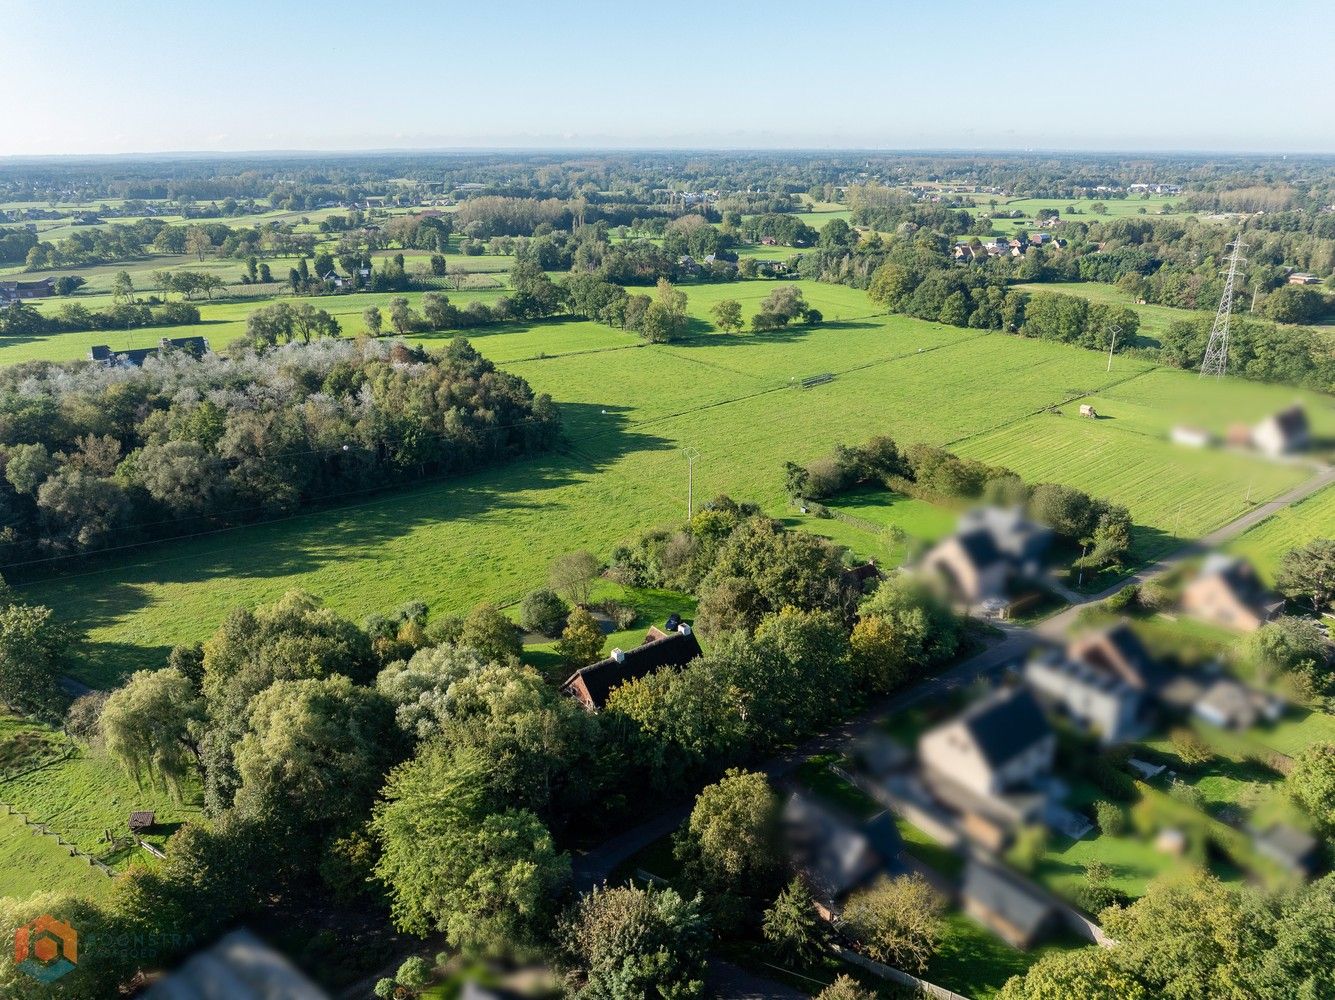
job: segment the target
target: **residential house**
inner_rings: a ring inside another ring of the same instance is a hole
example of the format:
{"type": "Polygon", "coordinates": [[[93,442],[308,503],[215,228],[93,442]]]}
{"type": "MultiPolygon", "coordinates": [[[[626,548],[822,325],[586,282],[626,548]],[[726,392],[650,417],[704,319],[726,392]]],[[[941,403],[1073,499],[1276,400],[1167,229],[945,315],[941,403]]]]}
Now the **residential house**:
{"type": "Polygon", "coordinates": [[[1319,283],[1319,278],[1314,274],[1302,272],[1294,272],[1289,275],[1287,280],[1289,284],[1298,285],[1310,285],[1319,283]]]}
{"type": "Polygon", "coordinates": [[[1098,668],[1068,659],[1057,651],[1031,660],[1025,667],[1024,681],[1044,703],[1098,734],[1102,743],[1109,745],[1130,739],[1142,730],[1142,711],[1145,701],[1143,693],[1116,676],[1098,668]]]}
{"type": "Polygon", "coordinates": [[[1214,554],[1206,559],[1199,573],[1183,590],[1181,604],[1186,613],[1201,620],[1239,631],[1254,631],[1278,615],[1284,607],[1284,600],[1266,589],[1251,564],[1241,559],[1222,554],[1214,554]]]}
{"type": "Polygon", "coordinates": [[[917,747],[924,783],[941,802],[966,816],[976,814],[1009,827],[1040,818],[1047,804],[1047,786],[1052,770],[1057,740],[1037,700],[1028,689],[999,690],[971,705],[964,713],[922,734],[917,747]]]}
{"type": "Polygon", "coordinates": [[[971,858],[966,865],[960,889],[961,899],[965,912],[977,919],[1014,947],[1026,949],[1036,944],[1058,925],[1058,915],[1052,901],[1034,886],[999,866],[971,858]]]}
{"type": "Polygon", "coordinates": [[[1211,724],[1225,729],[1242,730],[1249,729],[1263,720],[1272,722],[1278,720],[1283,713],[1284,704],[1274,697],[1253,689],[1232,678],[1221,677],[1206,686],[1192,707],[1193,714],[1211,724]]]}
{"type": "Polygon", "coordinates": [[[817,899],[828,909],[833,909],[852,892],[869,884],[879,876],[900,869],[900,857],[903,847],[892,813],[883,812],[862,826],[802,793],[793,793],[785,804],[781,816],[783,838],[795,865],[807,875],[817,899]]]}
{"type": "Polygon", "coordinates": [[[210,947],[189,958],[175,971],[157,980],[140,995],[141,1000],[217,1000],[224,997],[230,1000],[328,1000],[328,994],[313,983],[286,958],[247,930],[242,929],[231,932],[210,947]]]}
{"type": "Polygon", "coordinates": [[[1308,877],[1315,875],[1321,865],[1321,854],[1319,842],[1311,835],[1287,824],[1277,822],[1253,835],[1253,842],[1258,852],[1274,861],[1293,874],[1308,877]]]}
{"type": "Polygon", "coordinates": [[[923,568],[943,578],[953,597],[963,603],[974,605],[1003,599],[1014,582],[1039,576],[1053,537],[1051,530],[1028,520],[1019,508],[982,507],[968,512],[961,517],[958,531],[929,550],[923,560],[923,568]]]}
{"type": "Polygon", "coordinates": [[[98,345],[90,348],[88,352],[88,360],[111,366],[126,366],[141,367],[149,357],[159,357],[175,351],[181,351],[198,358],[209,352],[210,348],[208,340],[200,335],[178,338],[161,338],[157,347],[117,350],[113,350],[105,345],[98,345]]]}
{"type": "Polygon", "coordinates": [[[702,651],[690,625],[679,621],[674,625],[670,624],[667,631],[651,628],[643,644],[631,650],[614,649],[609,657],[582,668],[570,676],[561,687],[561,691],[575,698],[589,710],[596,711],[604,707],[611,692],[623,684],[647,675],[665,667],[679,669],[702,655],[702,651]]]}
{"type": "Polygon", "coordinates": [[[1310,428],[1305,411],[1300,405],[1296,404],[1263,420],[1252,429],[1252,441],[1259,450],[1272,457],[1278,457],[1304,450],[1310,445],[1310,428]]]}
{"type": "Polygon", "coordinates": [[[1052,234],[1048,232],[1034,232],[1029,235],[1029,242],[1040,246],[1049,244],[1052,240],[1052,234]]]}
{"type": "Polygon", "coordinates": [[[1209,446],[1212,440],[1210,433],[1203,429],[1185,425],[1175,425],[1170,432],[1170,439],[1173,443],[1187,447],[1202,448],[1209,446]]]}
{"type": "Polygon", "coordinates": [[[1158,688],[1167,678],[1167,673],[1151,655],[1129,624],[1123,621],[1108,627],[1080,634],[1068,643],[1067,656],[1070,660],[1100,671],[1120,681],[1134,690],[1149,693],[1158,688]]]}

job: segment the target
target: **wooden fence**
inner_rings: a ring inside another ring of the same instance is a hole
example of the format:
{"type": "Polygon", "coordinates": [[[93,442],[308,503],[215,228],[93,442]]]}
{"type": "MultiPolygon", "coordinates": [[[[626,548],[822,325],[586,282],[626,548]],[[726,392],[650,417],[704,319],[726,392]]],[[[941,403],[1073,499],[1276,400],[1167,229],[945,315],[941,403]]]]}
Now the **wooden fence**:
{"type": "Polygon", "coordinates": [[[33,820],[15,806],[5,802],[0,802],[6,815],[17,817],[23,824],[36,833],[54,838],[57,844],[65,849],[70,856],[82,858],[90,866],[96,868],[108,877],[114,877],[115,871],[96,857],[83,851],[45,823],[33,820]]]}

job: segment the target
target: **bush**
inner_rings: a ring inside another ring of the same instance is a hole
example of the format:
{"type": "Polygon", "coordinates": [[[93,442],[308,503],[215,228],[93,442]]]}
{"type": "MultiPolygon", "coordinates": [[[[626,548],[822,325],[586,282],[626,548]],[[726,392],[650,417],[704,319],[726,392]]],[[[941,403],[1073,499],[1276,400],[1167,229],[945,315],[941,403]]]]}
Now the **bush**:
{"type": "Polygon", "coordinates": [[[1111,612],[1120,612],[1136,606],[1139,598],[1140,589],[1138,585],[1132,584],[1123,588],[1105,601],[1105,607],[1111,612]]]}
{"type": "Polygon", "coordinates": [[[1149,611],[1158,611],[1170,606],[1174,600],[1172,592],[1162,584],[1153,580],[1145,582],[1139,589],[1138,599],[1141,606],[1149,611]]]}
{"type": "Polygon", "coordinates": [[[599,608],[608,615],[617,630],[623,631],[633,627],[639,616],[638,611],[634,608],[611,599],[604,601],[599,608]]]}
{"type": "Polygon", "coordinates": [[[1102,833],[1115,837],[1120,836],[1126,829],[1126,818],[1122,807],[1116,803],[1105,800],[1095,802],[1095,810],[1097,825],[1102,833]]]}
{"type": "Polygon", "coordinates": [[[1173,751],[1187,768],[1194,768],[1204,765],[1213,759],[1214,753],[1208,745],[1194,730],[1184,727],[1180,727],[1173,730],[1170,735],[1170,741],[1173,751]]]}
{"type": "Polygon", "coordinates": [[[529,592],[520,605],[520,624],[525,630],[553,637],[559,635],[569,613],[569,607],[551,589],[541,588],[529,592]]]}

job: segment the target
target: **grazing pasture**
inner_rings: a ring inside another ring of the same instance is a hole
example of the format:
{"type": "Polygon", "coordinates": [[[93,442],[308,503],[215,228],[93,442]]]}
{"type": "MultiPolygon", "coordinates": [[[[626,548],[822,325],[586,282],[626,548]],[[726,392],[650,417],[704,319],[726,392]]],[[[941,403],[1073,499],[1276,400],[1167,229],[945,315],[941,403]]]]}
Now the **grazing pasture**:
{"type": "MultiPolygon", "coordinates": [[[[1253,501],[1265,500],[1303,478],[1305,471],[1241,455],[1185,452],[1152,432],[1120,429],[1118,418],[1090,422],[1073,416],[1080,399],[1118,398],[1145,382],[1143,423],[1167,427],[1192,393],[1209,394],[1194,375],[1157,369],[1141,359],[1119,358],[1109,375],[1105,356],[1067,346],[877,314],[862,292],[840,286],[802,283],[807,299],[828,317],[821,327],[798,326],[765,335],[714,333],[707,314],[714,300],[737,298],[748,316],[775,285],[773,281],[687,287],[693,332],[683,342],[646,346],[625,332],[573,320],[500,326],[472,332],[478,348],[562,404],[565,449],[502,468],[386,494],[346,497],[343,505],[230,531],[125,551],[23,587],[27,599],[53,606],[87,638],[77,675],[105,687],[135,668],[160,665],[170,644],[205,638],[232,606],[273,599],[294,586],[308,589],[354,618],[420,597],[438,612],[463,609],[483,599],[509,603],[543,581],[551,558],[581,546],[605,554],[618,542],[650,526],[682,518],[686,507],[686,446],[700,450],[693,474],[696,504],[722,492],[761,503],[771,513],[852,546],[859,555],[892,558],[880,537],[835,520],[803,517],[789,506],[783,490],[783,462],[809,462],[840,442],[859,442],[875,434],[951,446],[961,453],[1005,464],[1031,478],[1069,482],[1128,505],[1138,526],[1136,557],[1149,558],[1169,547],[1165,533],[1184,537],[1213,528],[1241,512],[1249,482],[1253,501]],[[833,380],[810,391],[792,387],[795,379],[831,372],[833,380]]],[[[1255,406],[1279,406],[1293,397],[1291,390],[1254,386],[1255,406]]],[[[370,296],[326,299],[361,310],[370,296]]]]}

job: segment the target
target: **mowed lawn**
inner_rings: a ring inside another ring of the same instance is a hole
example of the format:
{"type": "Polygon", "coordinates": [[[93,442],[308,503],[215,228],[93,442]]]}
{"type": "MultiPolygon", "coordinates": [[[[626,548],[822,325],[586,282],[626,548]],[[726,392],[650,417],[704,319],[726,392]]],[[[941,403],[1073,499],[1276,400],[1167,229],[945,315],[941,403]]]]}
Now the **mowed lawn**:
{"type": "MultiPolygon", "coordinates": [[[[1254,500],[1262,500],[1302,477],[1302,471],[1241,457],[1186,453],[1149,434],[1116,432],[1117,420],[1093,422],[1043,412],[1074,399],[1116,391],[1130,376],[1196,387],[1190,373],[1155,371],[1147,362],[1120,358],[1110,375],[1100,354],[1058,345],[878,314],[863,293],[840,286],[802,283],[809,302],[824,311],[828,323],[763,335],[715,333],[706,318],[713,301],[736,297],[748,315],[776,283],[758,282],[688,287],[694,334],[681,344],[644,346],[622,331],[572,321],[510,326],[473,332],[478,348],[562,404],[566,449],[448,482],[426,484],[271,523],[117,553],[116,565],[79,567],[66,576],[24,586],[27,599],[52,606],[89,639],[78,675],[94,685],[110,685],[134,668],[160,666],[171,644],[206,638],[233,606],[271,600],[292,587],[304,587],[354,619],[420,597],[437,612],[463,610],[479,601],[513,602],[543,581],[551,558],[580,547],[606,555],[615,544],[649,527],[683,518],[687,499],[685,447],[695,448],[694,490],[697,504],[724,491],[845,541],[835,521],[799,517],[783,495],[783,463],[811,461],[839,443],[888,433],[904,444],[925,440],[1007,465],[1030,478],[1065,480],[1129,505],[1135,520],[1155,532],[1170,531],[1181,503],[1180,535],[1212,529],[1237,514],[1250,481],[1254,500]],[[808,391],[793,387],[795,379],[830,372],[834,380],[808,391]]],[[[1141,540],[1139,555],[1155,553],[1152,533],[1141,540]]]]}
{"type": "Polygon", "coordinates": [[[1335,486],[1328,487],[1293,506],[1280,511],[1239,537],[1228,546],[1229,551],[1247,558],[1256,566],[1267,582],[1272,582],[1284,554],[1319,537],[1335,538],[1335,486]]]}

